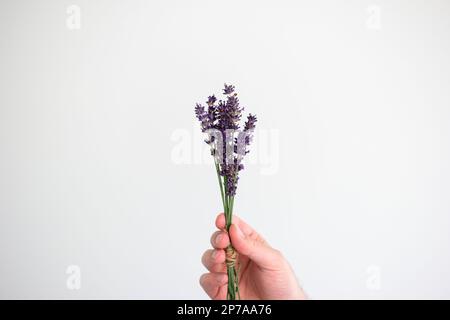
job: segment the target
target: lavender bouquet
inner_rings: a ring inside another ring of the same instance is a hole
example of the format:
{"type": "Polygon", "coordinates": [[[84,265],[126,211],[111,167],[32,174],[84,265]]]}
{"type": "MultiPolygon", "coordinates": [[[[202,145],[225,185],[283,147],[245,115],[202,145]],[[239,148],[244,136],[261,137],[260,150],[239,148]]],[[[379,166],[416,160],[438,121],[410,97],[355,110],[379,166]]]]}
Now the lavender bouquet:
{"type": "MultiPolygon", "coordinates": [[[[201,129],[207,136],[206,143],[211,147],[211,155],[213,156],[221,194],[226,223],[227,233],[232,223],[233,208],[239,176],[239,172],[245,168],[242,162],[245,155],[249,152],[248,147],[251,142],[256,122],[256,116],[249,114],[242,130],[239,125],[244,108],[239,105],[239,100],[233,86],[225,84],[223,91],[226,99],[217,101],[214,95],[208,97],[206,103],[208,108],[198,103],[195,108],[195,114],[201,125],[201,129]]],[[[239,281],[239,272],[236,266],[237,254],[231,243],[226,249],[226,262],[228,278],[228,283],[227,300],[235,300],[240,298],[238,285],[239,281]]]]}

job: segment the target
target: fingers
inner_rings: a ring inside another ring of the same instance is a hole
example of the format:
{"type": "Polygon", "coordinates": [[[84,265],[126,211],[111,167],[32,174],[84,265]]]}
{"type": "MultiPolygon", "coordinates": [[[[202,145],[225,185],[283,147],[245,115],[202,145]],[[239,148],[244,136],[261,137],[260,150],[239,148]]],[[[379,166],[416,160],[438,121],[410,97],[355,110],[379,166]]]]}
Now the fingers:
{"type": "MultiPolygon", "coordinates": [[[[233,215],[232,218],[232,223],[235,224],[239,225],[239,226],[244,233],[248,235],[257,233],[256,232],[256,231],[244,221],[242,219],[235,215],[233,215]]],[[[217,228],[221,230],[225,230],[226,224],[225,217],[224,213],[220,213],[217,217],[215,223],[217,228]]]]}
{"type": "Polygon", "coordinates": [[[249,233],[243,232],[242,223],[232,223],[229,231],[232,244],[239,254],[245,255],[259,266],[266,269],[273,270],[279,270],[283,265],[285,261],[280,252],[274,249],[267,244],[257,233],[253,231],[249,233]]]}
{"type": "Polygon", "coordinates": [[[202,257],[202,262],[205,267],[211,272],[224,272],[226,269],[224,262],[225,262],[225,254],[224,250],[212,249],[208,250],[206,250],[202,257]]]}
{"type": "Polygon", "coordinates": [[[213,248],[220,249],[224,249],[230,244],[230,240],[228,234],[224,231],[217,231],[212,235],[211,239],[211,243],[213,247],[213,248]]]}
{"type": "MultiPolygon", "coordinates": [[[[280,266],[282,266],[285,260],[278,251],[270,247],[262,237],[249,225],[240,218],[234,215],[233,214],[233,219],[229,234],[234,248],[241,254],[247,256],[259,266],[267,269],[278,270],[280,266]]],[[[216,226],[223,231],[226,223],[224,214],[220,213],[216,219],[216,226]]]]}
{"type": "Polygon", "coordinates": [[[205,273],[200,278],[200,284],[204,290],[208,295],[212,299],[225,299],[226,295],[227,286],[226,286],[228,282],[228,278],[226,273],[205,273]]]}

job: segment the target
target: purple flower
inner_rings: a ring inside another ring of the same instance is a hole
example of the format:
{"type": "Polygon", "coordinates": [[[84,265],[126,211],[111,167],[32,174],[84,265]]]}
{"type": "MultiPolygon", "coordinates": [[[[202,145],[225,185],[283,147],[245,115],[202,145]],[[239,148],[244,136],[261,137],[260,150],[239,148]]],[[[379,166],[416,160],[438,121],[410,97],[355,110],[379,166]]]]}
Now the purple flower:
{"type": "MultiPolygon", "coordinates": [[[[257,120],[256,116],[251,114],[249,114],[245,123],[244,128],[245,137],[244,138],[244,142],[246,146],[249,146],[252,140],[253,136],[253,132],[255,128],[257,120]]],[[[245,154],[249,153],[249,151],[246,147],[245,154]]]]}
{"type": "Polygon", "coordinates": [[[257,121],[257,119],[255,115],[249,114],[245,123],[244,130],[247,131],[253,130],[257,121]]]}
{"type": "Polygon", "coordinates": [[[233,85],[229,85],[225,84],[224,85],[223,93],[226,95],[232,94],[234,92],[235,88],[233,85]]]}
{"type": "Polygon", "coordinates": [[[230,165],[226,165],[224,169],[223,176],[227,177],[226,182],[226,194],[229,196],[235,196],[236,192],[238,179],[239,179],[238,174],[238,167],[234,164],[230,165]]]}
{"type": "MultiPolygon", "coordinates": [[[[208,130],[213,129],[213,124],[215,120],[215,110],[211,106],[209,107],[207,112],[205,111],[205,107],[197,103],[195,109],[195,113],[198,120],[200,121],[201,127],[202,132],[206,132],[208,130]]],[[[210,144],[214,142],[214,136],[210,136],[204,141],[208,144],[210,144]]],[[[215,150],[213,149],[212,148],[211,153],[213,155],[215,154],[215,150]]]]}
{"type": "Polygon", "coordinates": [[[204,106],[201,105],[197,103],[195,109],[195,113],[198,120],[200,121],[201,125],[202,132],[204,132],[209,128],[210,124],[207,112],[205,110],[204,106]]]}
{"type": "Polygon", "coordinates": [[[209,106],[213,105],[216,101],[217,100],[215,96],[213,95],[211,96],[209,96],[207,102],[207,103],[209,106]]]}
{"type": "Polygon", "coordinates": [[[243,109],[239,105],[239,99],[234,95],[232,96],[228,96],[226,101],[220,100],[217,108],[218,116],[218,129],[224,131],[228,129],[239,130],[239,123],[243,109]]]}
{"type": "Polygon", "coordinates": [[[245,123],[243,131],[239,132],[240,122],[244,108],[240,106],[239,100],[234,86],[225,84],[223,92],[227,99],[218,101],[214,95],[208,97],[207,102],[208,108],[206,111],[204,106],[197,104],[195,108],[195,113],[197,118],[200,122],[202,131],[205,132],[212,129],[217,130],[220,134],[217,136],[208,131],[208,139],[204,141],[211,146],[211,153],[215,158],[218,165],[218,172],[224,179],[224,187],[226,195],[233,197],[236,193],[238,179],[238,172],[244,169],[242,162],[244,156],[249,152],[248,147],[251,143],[253,132],[257,120],[255,115],[249,114],[245,123]],[[216,141],[220,137],[221,141],[216,141]]]}

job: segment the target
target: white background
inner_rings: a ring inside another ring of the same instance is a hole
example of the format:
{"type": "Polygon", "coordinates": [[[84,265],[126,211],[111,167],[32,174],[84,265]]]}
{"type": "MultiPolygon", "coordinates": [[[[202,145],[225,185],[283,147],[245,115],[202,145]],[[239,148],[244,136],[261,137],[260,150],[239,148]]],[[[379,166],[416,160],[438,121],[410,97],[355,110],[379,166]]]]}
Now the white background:
{"type": "Polygon", "coordinates": [[[213,164],[196,159],[199,129],[193,114],[194,105],[213,93],[219,94],[224,81],[235,85],[246,111],[258,114],[258,128],[252,153],[255,159],[242,173],[234,210],[286,256],[311,298],[450,298],[450,3],[446,1],[83,1],[11,1],[0,2],[0,298],[190,298],[207,298],[197,282],[204,270],[199,258],[207,247],[221,203],[213,164]],[[73,265],[81,267],[81,289],[71,291],[67,286],[67,267],[73,265]],[[72,30],[67,9],[72,4],[81,9],[81,28],[72,30]],[[181,146],[184,161],[175,155],[181,146]]]}

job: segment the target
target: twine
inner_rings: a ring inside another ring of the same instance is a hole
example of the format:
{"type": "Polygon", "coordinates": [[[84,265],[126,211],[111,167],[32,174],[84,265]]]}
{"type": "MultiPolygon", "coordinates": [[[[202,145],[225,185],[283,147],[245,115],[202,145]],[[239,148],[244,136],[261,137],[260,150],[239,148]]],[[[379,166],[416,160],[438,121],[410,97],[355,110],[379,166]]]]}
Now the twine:
{"type": "Polygon", "coordinates": [[[226,261],[225,261],[228,268],[232,268],[235,266],[237,258],[237,252],[232,246],[228,246],[226,249],[226,261]]]}

